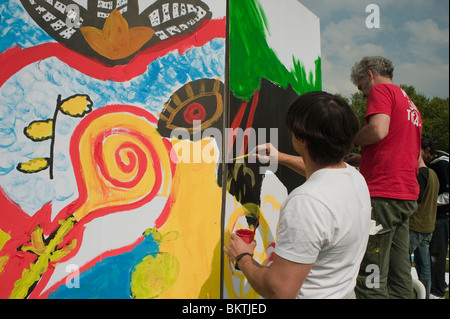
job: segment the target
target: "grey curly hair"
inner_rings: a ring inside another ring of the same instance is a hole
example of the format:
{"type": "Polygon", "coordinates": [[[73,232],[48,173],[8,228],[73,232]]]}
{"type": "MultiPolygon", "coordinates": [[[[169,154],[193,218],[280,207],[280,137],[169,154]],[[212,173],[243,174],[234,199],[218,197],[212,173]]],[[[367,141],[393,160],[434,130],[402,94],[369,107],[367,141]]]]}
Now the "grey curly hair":
{"type": "Polygon", "coordinates": [[[365,78],[365,74],[369,69],[373,72],[382,76],[386,76],[392,79],[393,77],[394,65],[390,60],[380,56],[375,56],[371,57],[365,57],[359,62],[354,65],[351,70],[351,79],[353,83],[357,86],[361,79],[365,78]]]}

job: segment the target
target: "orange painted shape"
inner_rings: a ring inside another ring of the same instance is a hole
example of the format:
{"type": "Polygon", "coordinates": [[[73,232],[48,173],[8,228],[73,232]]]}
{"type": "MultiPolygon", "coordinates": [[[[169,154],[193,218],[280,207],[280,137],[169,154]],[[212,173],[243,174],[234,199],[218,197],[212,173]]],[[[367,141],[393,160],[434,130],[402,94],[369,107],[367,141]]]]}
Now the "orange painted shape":
{"type": "Polygon", "coordinates": [[[114,9],[106,20],[102,30],[89,26],[80,28],[81,31],[86,41],[91,47],[94,50],[101,55],[112,60],[117,60],[125,58],[135,53],[153,37],[154,33],[153,29],[146,27],[138,27],[130,28],[127,22],[118,10],[114,9]]]}

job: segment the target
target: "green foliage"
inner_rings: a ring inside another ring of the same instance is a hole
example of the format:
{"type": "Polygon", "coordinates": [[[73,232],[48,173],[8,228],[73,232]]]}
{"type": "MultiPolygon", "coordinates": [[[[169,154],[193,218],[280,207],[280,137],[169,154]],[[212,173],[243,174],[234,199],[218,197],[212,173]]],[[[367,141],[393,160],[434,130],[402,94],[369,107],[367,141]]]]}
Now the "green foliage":
{"type": "MultiPolygon", "coordinates": [[[[431,139],[437,149],[449,153],[449,98],[444,99],[436,97],[431,99],[422,94],[417,92],[413,86],[401,85],[402,87],[420,111],[423,124],[422,136],[431,139]]],[[[361,92],[352,93],[349,103],[360,121],[360,126],[364,125],[364,119],[366,108],[366,100],[361,92]]]]}
{"type": "Polygon", "coordinates": [[[360,123],[360,127],[364,126],[364,121],[366,109],[366,100],[361,92],[357,92],[353,94],[352,93],[350,101],[350,105],[355,113],[360,123]]]}
{"type": "Polygon", "coordinates": [[[264,78],[278,85],[283,88],[287,88],[289,84],[299,94],[310,91],[317,90],[321,90],[322,83],[321,76],[321,59],[319,56],[315,62],[315,80],[312,71],[308,73],[300,61],[293,57],[294,70],[288,70],[279,59],[275,51],[267,44],[266,33],[270,33],[268,24],[265,13],[262,7],[259,3],[252,0],[232,0],[229,5],[230,45],[230,88],[235,97],[245,100],[250,100],[253,95],[255,90],[259,90],[261,79],[264,78]]]}

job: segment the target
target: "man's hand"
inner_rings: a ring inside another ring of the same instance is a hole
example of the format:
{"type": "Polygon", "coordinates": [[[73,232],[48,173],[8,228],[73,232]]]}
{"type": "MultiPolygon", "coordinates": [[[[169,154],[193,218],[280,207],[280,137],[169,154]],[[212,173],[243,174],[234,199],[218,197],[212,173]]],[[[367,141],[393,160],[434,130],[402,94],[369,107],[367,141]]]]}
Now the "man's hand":
{"type": "Polygon", "coordinates": [[[223,247],[224,251],[228,256],[232,263],[234,263],[236,257],[243,253],[248,253],[252,255],[256,246],[256,241],[254,240],[249,244],[245,243],[237,234],[233,233],[230,237],[230,243],[228,247],[223,247]]]}
{"type": "Polygon", "coordinates": [[[281,152],[273,145],[271,143],[267,143],[256,146],[250,153],[250,157],[255,157],[262,163],[268,163],[266,162],[274,163],[278,163],[283,165],[304,176],[306,175],[305,169],[305,165],[302,157],[296,155],[292,155],[281,152]]]}
{"type": "Polygon", "coordinates": [[[257,146],[250,152],[250,156],[252,157],[256,157],[261,163],[277,163],[278,161],[279,153],[276,147],[274,146],[270,143],[265,143],[267,144],[262,144],[257,146]]]}
{"type": "Polygon", "coordinates": [[[361,155],[356,153],[349,153],[344,159],[344,161],[348,163],[350,165],[357,167],[359,167],[360,163],[361,155]]]}

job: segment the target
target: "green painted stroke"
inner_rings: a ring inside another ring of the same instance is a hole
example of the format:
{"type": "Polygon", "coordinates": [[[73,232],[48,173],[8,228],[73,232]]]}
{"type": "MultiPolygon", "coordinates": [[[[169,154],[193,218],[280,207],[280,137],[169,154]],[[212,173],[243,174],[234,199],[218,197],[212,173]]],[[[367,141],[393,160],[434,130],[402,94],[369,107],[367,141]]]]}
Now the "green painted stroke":
{"type": "Polygon", "coordinates": [[[244,100],[249,100],[253,95],[255,90],[260,88],[261,79],[264,78],[279,85],[285,89],[290,84],[295,91],[300,94],[310,91],[316,91],[321,90],[322,85],[321,74],[321,59],[319,56],[315,62],[315,73],[316,77],[314,82],[314,74],[311,72],[307,74],[304,67],[301,62],[293,57],[294,66],[294,70],[288,70],[278,58],[275,52],[268,46],[265,33],[266,29],[270,34],[265,14],[261,5],[258,0],[230,0],[229,10],[230,40],[230,88],[235,96],[244,100]]]}

